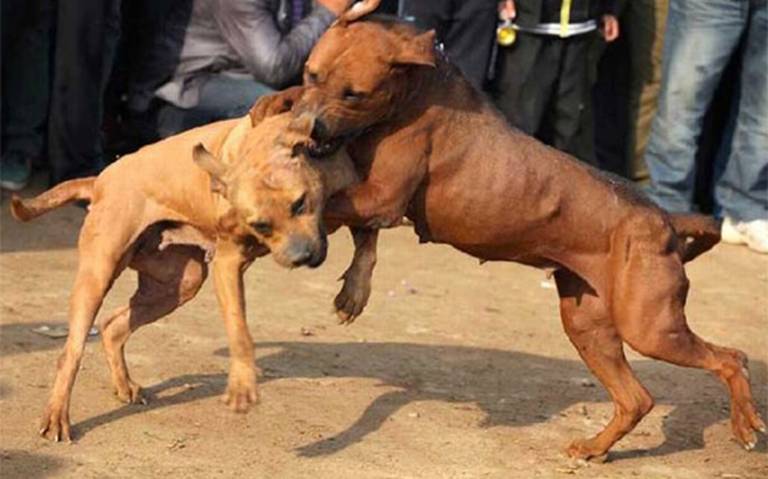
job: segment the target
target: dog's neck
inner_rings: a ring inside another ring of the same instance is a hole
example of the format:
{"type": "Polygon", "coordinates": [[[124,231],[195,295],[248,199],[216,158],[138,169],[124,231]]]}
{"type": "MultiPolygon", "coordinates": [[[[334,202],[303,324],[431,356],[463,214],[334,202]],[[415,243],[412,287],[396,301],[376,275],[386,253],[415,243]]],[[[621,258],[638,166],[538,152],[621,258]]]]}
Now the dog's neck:
{"type": "Polygon", "coordinates": [[[376,125],[369,128],[367,133],[385,130],[391,131],[393,123],[401,127],[421,121],[431,109],[447,110],[459,114],[466,112],[475,112],[486,107],[489,103],[482,93],[478,92],[462,75],[458,68],[448,62],[444,55],[438,51],[436,55],[436,63],[434,68],[422,67],[415,67],[407,73],[405,81],[409,87],[403,90],[399,98],[392,102],[392,108],[386,118],[376,125]],[[402,105],[409,105],[409,108],[402,108],[402,105]]]}

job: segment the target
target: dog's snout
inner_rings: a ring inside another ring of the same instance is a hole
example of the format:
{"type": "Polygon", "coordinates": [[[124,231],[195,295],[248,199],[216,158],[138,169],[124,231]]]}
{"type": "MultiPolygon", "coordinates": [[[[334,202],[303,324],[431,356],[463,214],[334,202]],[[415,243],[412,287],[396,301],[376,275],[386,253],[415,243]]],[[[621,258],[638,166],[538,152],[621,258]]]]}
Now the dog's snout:
{"type": "Polygon", "coordinates": [[[312,257],[312,249],[307,245],[305,244],[299,247],[294,247],[289,253],[291,260],[292,265],[298,267],[306,265],[312,257]]]}
{"type": "Polygon", "coordinates": [[[327,254],[327,238],[324,233],[320,240],[320,244],[315,249],[312,256],[307,264],[311,268],[315,268],[321,265],[325,261],[327,254]]]}
{"type": "Polygon", "coordinates": [[[291,264],[295,267],[308,266],[313,268],[318,266],[324,262],[327,252],[327,242],[324,238],[317,242],[307,238],[301,238],[293,237],[290,241],[286,251],[286,255],[289,259],[291,264]]]}

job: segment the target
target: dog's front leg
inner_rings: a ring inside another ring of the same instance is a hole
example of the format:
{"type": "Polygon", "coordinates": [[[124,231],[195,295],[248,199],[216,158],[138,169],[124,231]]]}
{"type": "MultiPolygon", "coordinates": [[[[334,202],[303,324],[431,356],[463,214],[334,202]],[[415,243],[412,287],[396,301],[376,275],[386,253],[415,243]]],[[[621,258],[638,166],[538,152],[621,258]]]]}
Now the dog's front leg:
{"type": "Polygon", "coordinates": [[[326,218],[349,225],[371,230],[397,226],[402,221],[411,197],[416,189],[417,184],[397,184],[394,178],[392,184],[383,184],[369,179],[366,182],[354,185],[332,196],[326,205],[325,212],[326,218]]]}
{"type": "Polygon", "coordinates": [[[230,368],[227,387],[223,400],[235,412],[246,412],[250,406],[258,401],[257,378],[259,371],[254,362],[253,342],[246,323],[243,284],[243,273],[252,260],[245,254],[245,249],[242,245],[229,241],[219,241],[213,263],[213,273],[216,292],[229,341],[230,361],[230,368]]]}
{"type": "Polygon", "coordinates": [[[378,230],[351,227],[351,231],[355,247],[354,255],[351,264],[342,276],[344,282],[341,290],[336,297],[334,301],[335,310],[341,324],[350,324],[360,315],[367,304],[371,291],[371,280],[376,261],[376,253],[378,234],[378,230]]]}
{"type": "Polygon", "coordinates": [[[367,158],[368,151],[358,152],[350,146],[349,153],[359,169],[364,169],[363,164],[369,164],[368,172],[358,171],[361,177],[365,177],[365,181],[353,185],[333,195],[326,203],[324,217],[329,220],[352,226],[374,229],[388,228],[400,224],[414,195],[423,181],[428,169],[428,159],[426,155],[413,153],[426,149],[430,139],[425,135],[415,135],[380,148],[383,152],[374,154],[374,158],[367,158]]]}

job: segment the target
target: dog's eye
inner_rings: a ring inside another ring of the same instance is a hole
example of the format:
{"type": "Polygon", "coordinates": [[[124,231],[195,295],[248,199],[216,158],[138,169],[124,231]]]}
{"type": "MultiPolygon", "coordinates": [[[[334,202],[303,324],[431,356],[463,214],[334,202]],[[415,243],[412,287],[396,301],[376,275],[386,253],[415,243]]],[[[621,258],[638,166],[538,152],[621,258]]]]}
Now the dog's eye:
{"type": "Polygon", "coordinates": [[[271,222],[267,221],[258,221],[252,222],[249,226],[255,231],[262,236],[267,237],[271,236],[273,230],[273,226],[271,222]]]}
{"type": "Polygon", "coordinates": [[[306,193],[299,198],[299,199],[292,203],[291,208],[291,216],[298,216],[304,214],[306,210],[306,193]]]}
{"type": "Polygon", "coordinates": [[[345,101],[357,101],[361,100],[365,98],[365,93],[353,90],[353,89],[349,87],[344,89],[342,96],[345,101]]]}
{"type": "Polygon", "coordinates": [[[311,85],[317,83],[318,79],[318,77],[317,73],[308,71],[306,73],[306,83],[311,85]]]}

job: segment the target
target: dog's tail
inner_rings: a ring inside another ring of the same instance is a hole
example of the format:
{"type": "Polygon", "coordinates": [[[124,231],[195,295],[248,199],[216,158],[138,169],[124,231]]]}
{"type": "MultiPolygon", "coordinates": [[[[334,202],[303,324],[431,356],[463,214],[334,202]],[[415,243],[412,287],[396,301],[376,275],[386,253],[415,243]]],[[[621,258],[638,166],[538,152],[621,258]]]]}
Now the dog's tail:
{"type": "Polygon", "coordinates": [[[51,210],[69,203],[80,200],[91,201],[93,193],[93,187],[96,177],[87,177],[63,182],[33,198],[23,199],[14,194],[11,199],[11,212],[13,217],[19,221],[26,222],[46,213],[51,210]]]}
{"type": "Polygon", "coordinates": [[[709,216],[697,214],[670,214],[670,221],[680,241],[681,247],[681,255],[684,263],[692,260],[710,249],[721,240],[721,222],[709,216]]]}

